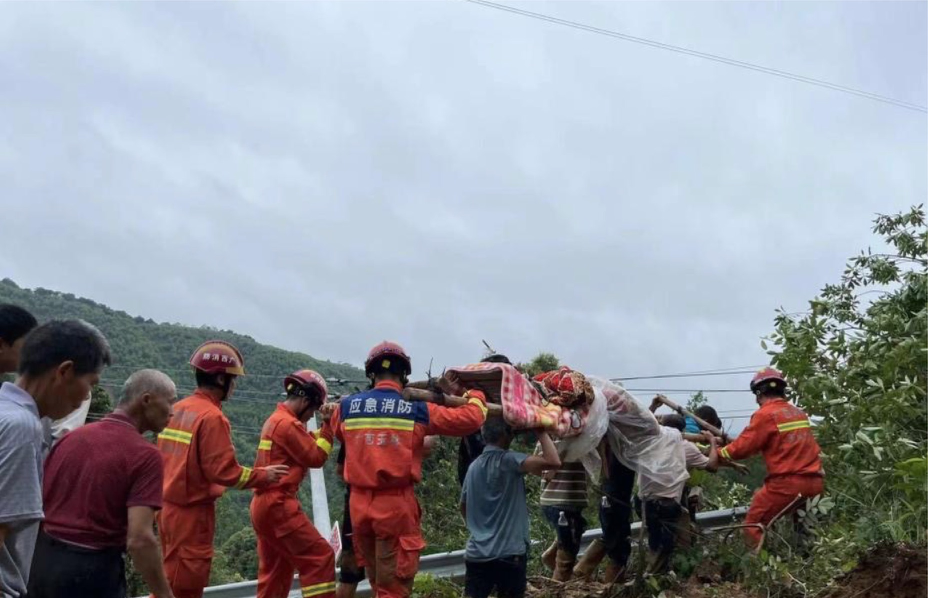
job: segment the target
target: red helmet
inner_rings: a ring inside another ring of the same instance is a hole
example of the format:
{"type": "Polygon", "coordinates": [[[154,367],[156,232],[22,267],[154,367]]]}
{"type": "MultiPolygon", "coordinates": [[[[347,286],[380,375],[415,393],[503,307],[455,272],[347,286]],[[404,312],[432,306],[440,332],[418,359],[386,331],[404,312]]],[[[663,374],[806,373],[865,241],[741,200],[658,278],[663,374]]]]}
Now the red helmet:
{"type": "Polygon", "coordinates": [[[771,367],[765,367],[757,372],[752,379],[750,386],[750,390],[756,394],[758,394],[766,389],[777,389],[784,390],[787,385],[786,381],[781,372],[771,367]]]}
{"type": "Polygon", "coordinates": [[[284,380],[284,388],[288,394],[299,394],[299,390],[314,392],[321,399],[319,402],[324,402],[328,394],[327,385],[323,377],[318,373],[309,369],[303,369],[295,372],[288,376],[284,380]]]}
{"type": "Polygon", "coordinates": [[[231,344],[220,340],[212,340],[204,343],[195,350],[189,361],[190,365],[196,370],[209,374],[226,374],[240,376],[245,374],[244,367],[244,362],[241,352],[231,344]]]}
{"type": "Polygon", "coordinates": [[[411,374],[411,360],[404,350],[399,344],[392,342],[384,341],[371,349],[365,363],[365,374],[370,377],[375,373],[382,370],[391,370],[395,371],[397,365],[402,366],[402,373],[407,376],[411,374]]]}

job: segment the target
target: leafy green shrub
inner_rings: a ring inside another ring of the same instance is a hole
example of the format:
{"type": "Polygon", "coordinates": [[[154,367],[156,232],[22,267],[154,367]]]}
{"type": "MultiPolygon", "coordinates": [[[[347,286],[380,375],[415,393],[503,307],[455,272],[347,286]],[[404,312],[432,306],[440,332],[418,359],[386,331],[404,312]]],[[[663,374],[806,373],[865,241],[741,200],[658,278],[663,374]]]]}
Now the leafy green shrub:
{"type": "Polygon", "coordinates": [[[804,314],[794,315],[781,309],[776,318],[776,329],[770,338],[777,347],[769,352],[791,382],[796,401],[816,420],[815,432],[823,449],[827,492],[837,497],[840,515],[854,524],[856,537],[870,541],[881,540],[923,542],[926,535],[928,476],[928,417],[926,353],[928,349],[928,237],[923,207],[917,206],[906,213],[876,218],[874,230],[887,248],[884,253],[864,252],[849,261],[839,283],[826,286],[804,314]]]}

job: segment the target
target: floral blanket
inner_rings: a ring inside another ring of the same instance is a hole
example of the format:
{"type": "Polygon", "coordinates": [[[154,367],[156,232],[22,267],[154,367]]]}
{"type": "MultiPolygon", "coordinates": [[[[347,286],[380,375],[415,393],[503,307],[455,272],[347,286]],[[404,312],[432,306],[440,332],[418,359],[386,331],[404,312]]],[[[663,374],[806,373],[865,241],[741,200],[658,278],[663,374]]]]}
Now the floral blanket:
{"type": "Polygon", "coordinates": [[[528,378],[511,365],[502,363],[480,363],[458,367],[448,368],[438,382],[447,393],[460,394],[466,389],[478,388],[485,393],[489,401],[502,404],[504,420],[515,429],[545,429],[562,438],[568,438],[580,434],[584,429],[593,395],[591,387],[587,398],[581,374],[563,369],[552,373],[548,380],[542,379],[536,382],[528,378]]]}

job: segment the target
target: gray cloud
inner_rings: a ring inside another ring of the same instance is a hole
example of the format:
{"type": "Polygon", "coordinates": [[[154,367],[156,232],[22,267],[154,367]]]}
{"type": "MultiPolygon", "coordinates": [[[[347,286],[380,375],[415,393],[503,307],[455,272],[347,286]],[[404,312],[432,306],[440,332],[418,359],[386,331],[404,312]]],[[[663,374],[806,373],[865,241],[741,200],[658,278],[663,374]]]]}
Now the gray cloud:
{"type": "MultiPolygon", "coordinates": [[[[418,366],[462,363],[480,355],[482,337],[521,360],[547,349],[584,371],[608,375],[665,373],[763,363],[759,337],[770,332],[775,307],[800,310],[819,288],[839,275],[844,259],[871,243],[871,216],[921,202],[926,193],[925,115],[838,93],[550,25],[463,3],[314,3],[8,4],[0,5],[0,194],[7,223],[0,270],[21,284],[67,290],[154,319],[232,328],[273,344],[358,364],[371,344],[387,337],[406,343],[418,366]]],[[[923,104],[926,93],[926,7],[918,3],[570,3],[532,3],[531,9],[792,71],[923,104]]],[[[745,376],[647,384],[672,387],[743,387],[745,376]]],[[[716,398],[722,408],[750,407],[747,393],[716,398]]]]}

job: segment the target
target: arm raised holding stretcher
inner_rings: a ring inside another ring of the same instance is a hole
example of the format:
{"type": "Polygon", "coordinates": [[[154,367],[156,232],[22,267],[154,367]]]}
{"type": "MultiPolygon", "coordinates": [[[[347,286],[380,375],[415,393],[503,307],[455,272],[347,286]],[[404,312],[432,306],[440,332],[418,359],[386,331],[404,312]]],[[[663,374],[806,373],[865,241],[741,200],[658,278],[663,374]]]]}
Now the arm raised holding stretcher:
{"type": "Polygon", "coordinates": [[[429,421],[426,434],[436,435],[463,436],[474,432],[485,422],[488,412],[488,408],[484,393],[478,390],[470,390],[465,393],[464,397],[460,397],[467,402],[463,405],[455,407],[445,406],[434,403],[428,403],[429,421]]]}
{"type": "Polygon", "coordinates": [[[402,394],[406,400],[423,401],[447,407],[462,407],[469,404],[478,395],[483,398],[483,403],[485,404],[487,417],[502,417],[502,405],[487,403],[484,394],[478,390],[469,391],[463,396],[457,396],[428,390],[406,387],[402,394]]]}
{"type": "Polygon", "coordinates": [[[663,395],[657,395],[652,401],[650,410],[654,412],[660,405],[664,405],[681,415],[693,418],[702,429],[710,432],[723,440],[724,443],[728,441],[727,434],[719,428],[707,422],[663,395]]]}

